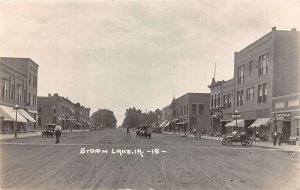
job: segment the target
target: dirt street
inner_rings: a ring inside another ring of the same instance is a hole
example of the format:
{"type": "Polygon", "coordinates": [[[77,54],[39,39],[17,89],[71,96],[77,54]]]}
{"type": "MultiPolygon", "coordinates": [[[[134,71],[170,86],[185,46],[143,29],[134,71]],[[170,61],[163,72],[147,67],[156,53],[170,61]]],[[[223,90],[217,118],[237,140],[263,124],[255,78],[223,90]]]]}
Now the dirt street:
{"type": "Polygon", "coordinates": [[[277,150],[254,147],[245,147],[237,144],[233,146],[223,146],[217,141],[153,133],[151,139],[139,139],[134,134],[128,135],[124,129],[107,129],[99,131],[72,133],[63,133],[60,144],[56,146],[54,138],[31,137],[16,139],[1,140],[1,170],[0,179],[1,189],[81,189],[201,189],[300,189],[300,157],[299,153],[282,152],[277,150]]]}

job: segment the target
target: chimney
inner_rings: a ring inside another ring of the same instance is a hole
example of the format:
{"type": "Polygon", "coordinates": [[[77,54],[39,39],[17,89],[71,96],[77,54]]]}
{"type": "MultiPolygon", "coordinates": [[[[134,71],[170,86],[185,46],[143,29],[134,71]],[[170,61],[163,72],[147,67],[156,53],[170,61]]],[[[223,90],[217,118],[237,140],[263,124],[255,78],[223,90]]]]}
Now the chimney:
{"type": "Polygon", "coordinates": [[[276,27],[272,27],[272,31],[276,31],[276,27]]]}
{"type": "Polygon", "coordinates": [[[296,28],[292,28],[291,30],[292,32],[296,32],[297,31],[296,28]]]}
{"type": "Polygon", "coordinates": [[[48,93],[48,97],[51,97],[51,93],[48,93]]]}

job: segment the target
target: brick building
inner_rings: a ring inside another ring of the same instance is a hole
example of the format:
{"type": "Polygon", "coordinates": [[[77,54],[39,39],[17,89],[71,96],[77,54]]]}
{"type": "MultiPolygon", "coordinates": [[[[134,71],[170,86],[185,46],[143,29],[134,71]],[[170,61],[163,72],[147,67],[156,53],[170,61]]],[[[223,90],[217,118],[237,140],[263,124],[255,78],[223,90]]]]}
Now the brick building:
{"type": "Polygon", "coordinates": [[[38,103],[38,112],[40,116],[38,120],[38,128],[42,130],[45,126],[45,124],[54,124],[60,122],[63,130],[68,129],[85,128],[90,125],[89,119],[90,109],[80,105],[79,102],[75,104],[67,98],[60,96],[56,93],[53,95],[49,94],[45,97],[39,96],[37,101],[38,103]]]}
{"type": "Polygon", "coordinates": [[[242,50],[235,53],[234,73],[235,77],[234,84],[236,98],[234,102],[234,109],[240,113],[244,123],[246,131],[251,132],[254,130],[258,130],[262,136],[268,139],[273,130],[278,130],[275,124],[283,130],[285,138],[288,138],[296,132],[296,128],[290,128],[297,122],[299,115],[299,60],[300,50],[299,45],[300,33],[293,29],[290,31],[284,31],[278,30],[274,27],[271,32],[268,33],[242,50]],[[274,118],[274,113],[281,113],[286,113],[291,117],[279,117],[280,121],[273,122],[274,118]],[[290,107],[288,103],[290,100],[290,107]]]}
{"type": "Polygon", "coordinates": [[[211,92],[210,99],[210,109],[209,109],[211,116],[211,132],[215,134],[220,133],[220,131],[223,135],[226,131],[225,125],[233,120],[232,116],[234,112],[233,108],[233,104],[234,86],[233,79],[231,79],[227,81],[216,81],[213,77],[211,84],[207,87],[209,87],[211,92]]]}
{"type": "Polygon", "coordinates": [[[208,111],[209,107],[209,103],[210,93],[188,93],[176,99],[173,99],[171,104],[165,108],[165,112],[168,122],[166,125],[166,130],[171,131],[175,130],[179,132],[183,132],[184,130],[191,131],[194,127],[198,131],[203,130],[207,132],[210,130],[210,115],[208,111]]]}
{"type": "Polygon", "coordinates": [[[13,108],[18,108],[17,113],[17,131],[36,130],[37,108],[37,99],[38,77],[38,65],[33,61],[29,58],[20,58],[4,57],[0,57],[0,80],[1,84],[0,93],[0,116],[1,132],[9,133],[14,131],[14,123],[16,119],[16,110],[13,108]]]}

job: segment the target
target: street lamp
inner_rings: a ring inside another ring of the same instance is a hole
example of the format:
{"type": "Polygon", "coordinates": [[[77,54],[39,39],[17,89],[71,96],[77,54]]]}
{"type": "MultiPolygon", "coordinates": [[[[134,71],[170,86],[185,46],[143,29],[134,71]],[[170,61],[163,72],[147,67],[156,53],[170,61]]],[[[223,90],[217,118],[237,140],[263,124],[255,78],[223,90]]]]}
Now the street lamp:
{"type": "Polygon", "coordinates": [[[15,138],[17,138],[17,113],[19,109],[20,109],[18,105],[14,105],[16,106],[13,108],[16,112],[16,120],[15,118],[14,128],[15,138]]]}
{"type": "Polygon", "coordinates": [[[235,110],[235,114],[236,122],[236,126],[235,130],[237,130],[237,120],[238,114],[238,110],[235,110]]]}

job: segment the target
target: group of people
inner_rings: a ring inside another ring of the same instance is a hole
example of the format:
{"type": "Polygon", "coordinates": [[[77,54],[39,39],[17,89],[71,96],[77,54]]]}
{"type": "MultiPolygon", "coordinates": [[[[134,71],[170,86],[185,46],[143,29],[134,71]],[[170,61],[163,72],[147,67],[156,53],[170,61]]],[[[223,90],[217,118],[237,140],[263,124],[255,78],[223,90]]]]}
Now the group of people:
{"type": "Polygon", "coordinates": [[[278,132],[276,131],[278,130],[274,130],[272,134],[273,144],[275,147],[276,145],[278,140],[278,145],[281,146],[282,131],[280,128],[278,132]]]}

